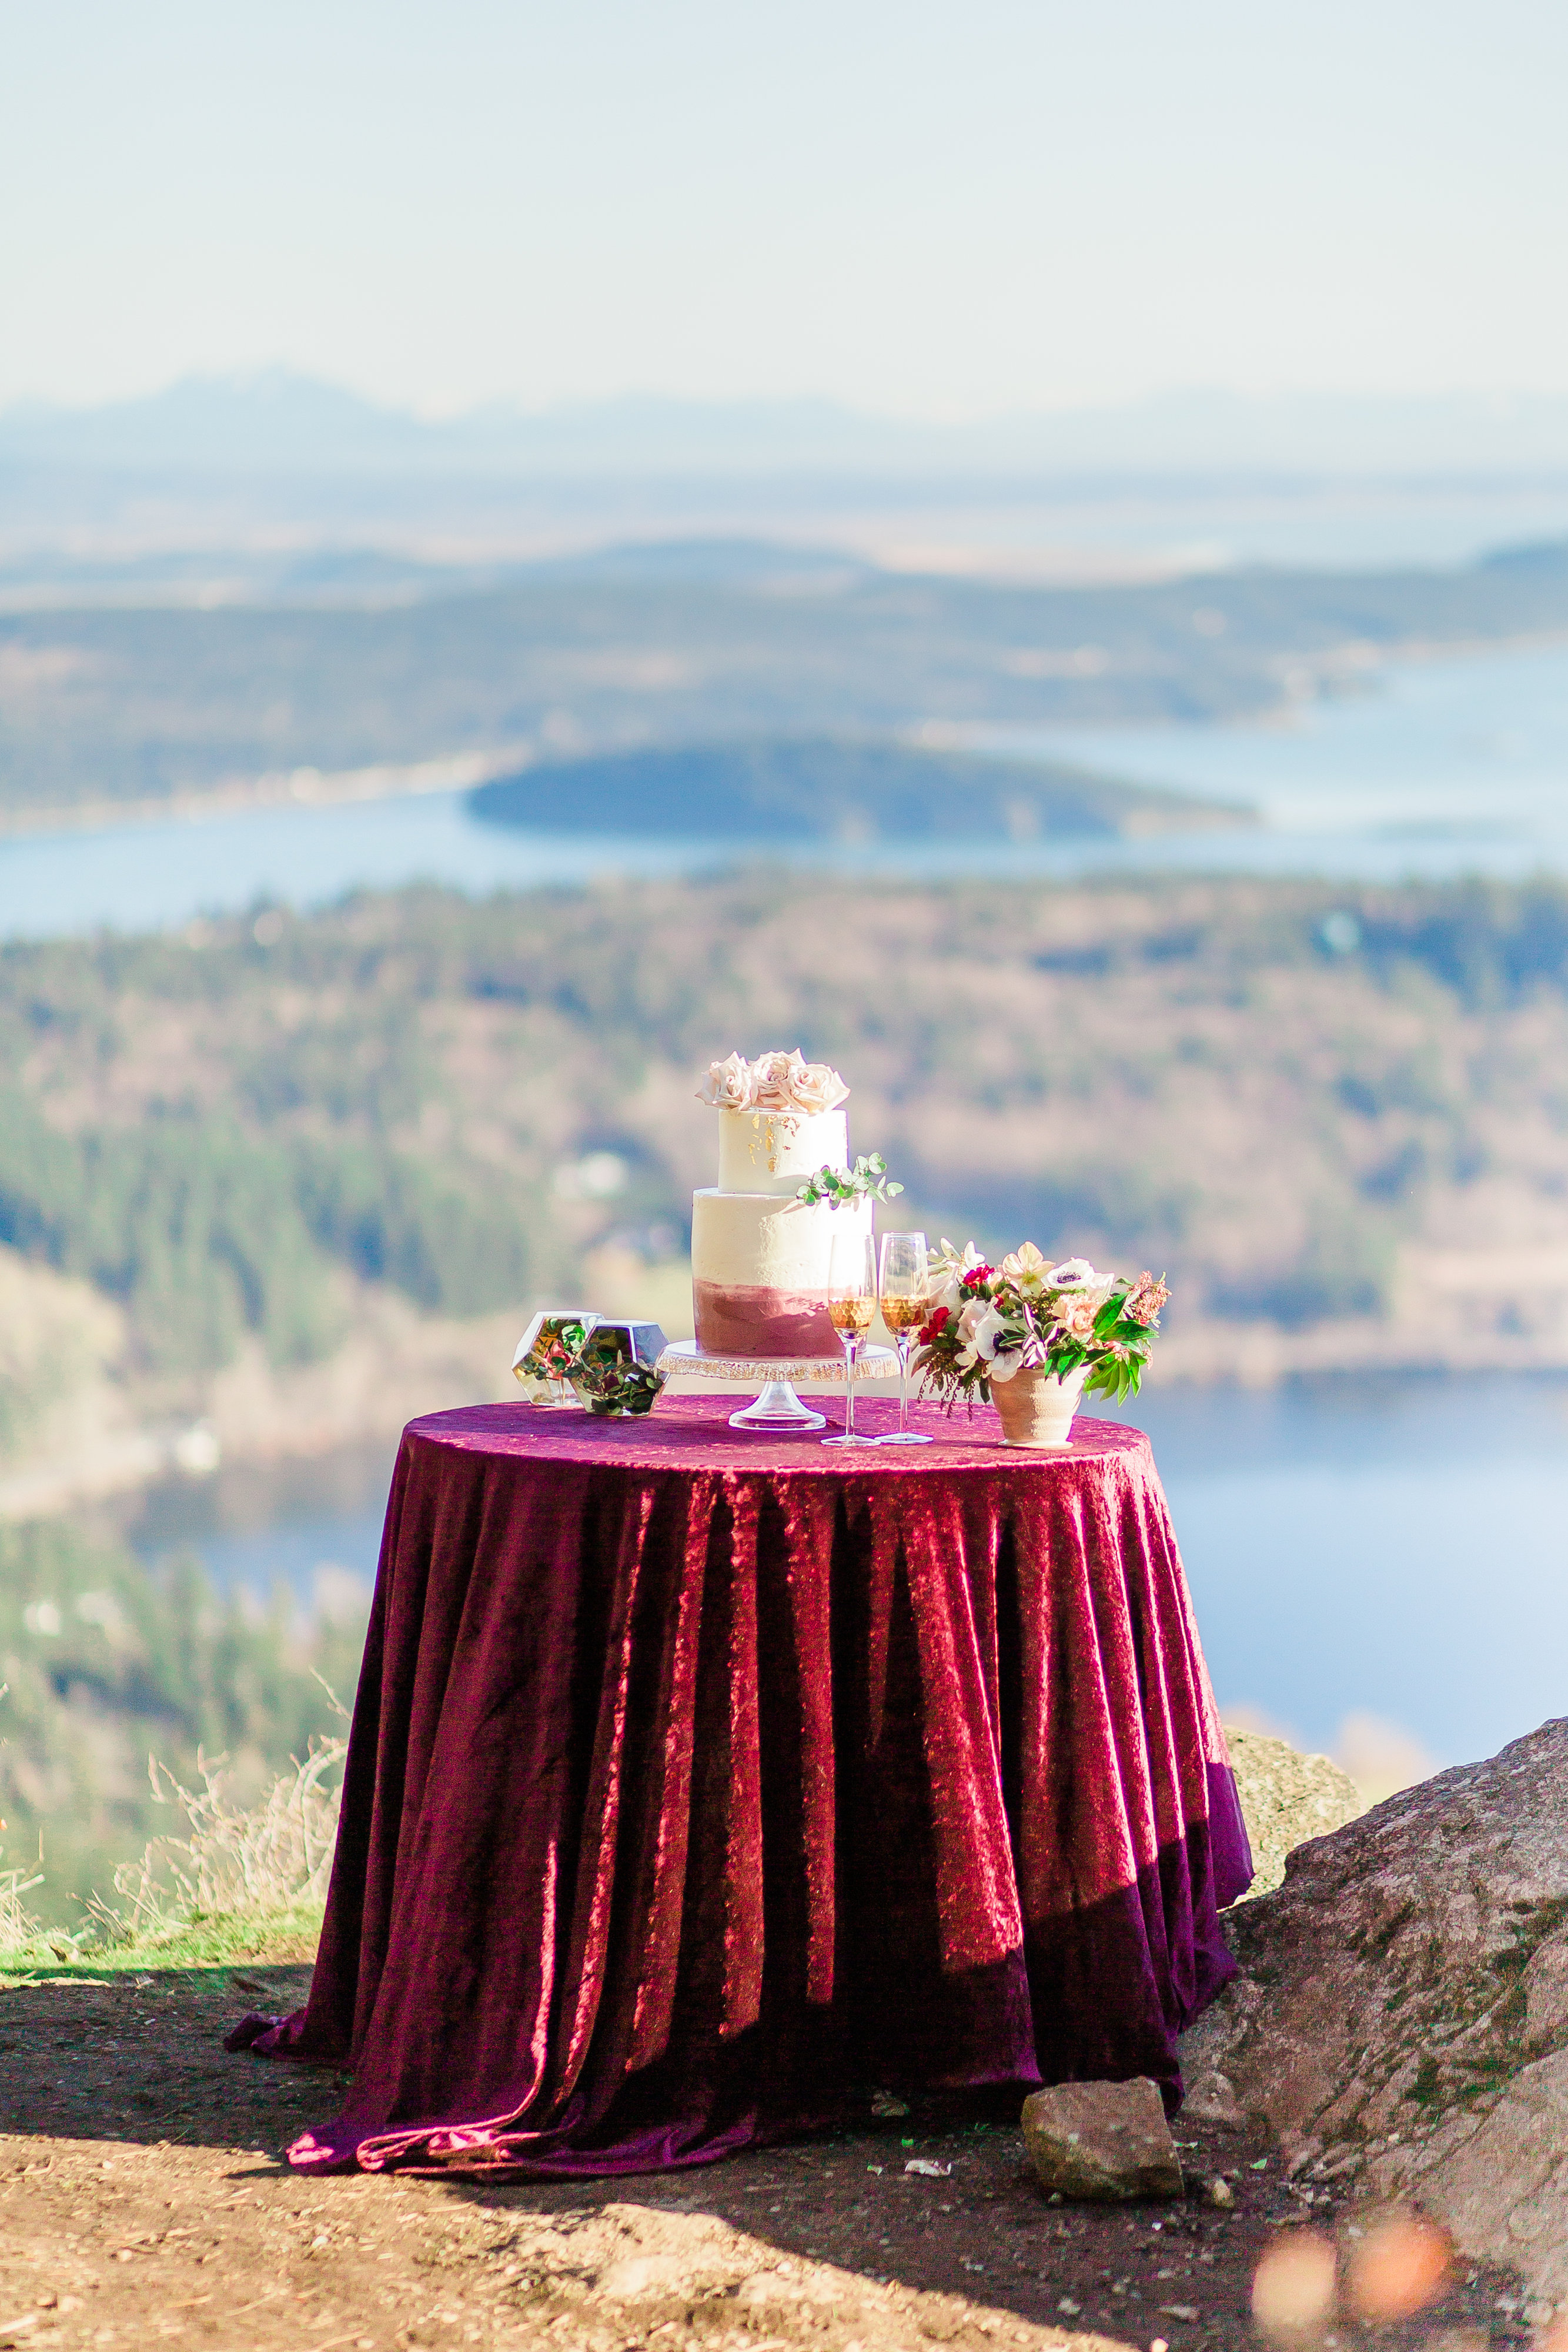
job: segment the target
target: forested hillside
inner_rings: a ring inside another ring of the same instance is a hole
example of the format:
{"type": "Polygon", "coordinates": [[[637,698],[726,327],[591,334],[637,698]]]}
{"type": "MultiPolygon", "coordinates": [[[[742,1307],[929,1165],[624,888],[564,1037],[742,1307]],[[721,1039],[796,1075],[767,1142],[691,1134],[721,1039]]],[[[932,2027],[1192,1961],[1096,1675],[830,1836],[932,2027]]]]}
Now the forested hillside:
{"type": "MultiPolygon", "coordinates": [[[[1355,890],[1242,881],[1081,887],[853,885],[763,875],[469,901],[434,890],[364,898],[309,919],[275,910],[168,939],[8,947],[0,955],[0,1506],[19,1512],[41,1461],[90,1488],[114,1441],[209,1417],[227,1452],[300,1450],[506,1385],[511,1342],[532,1299],[583,1290],[607,1309],[649,1303],[678,1328],[691,1188],[713,1179],[714,1133],[694,1076],[715,1054],[795,1044],[844,1069],[854,1146],[883,1150],[904,1186],[900,1217],[993,1248],[1023,1241],[1166,1272],[1174,1289],[1157,1376],[1270,1377],[1295,1365],[1568,1363],[1568,892],[1559,887],[1355,890]],[[365,1372],[350,1413],[333,1423],[351,1362],[365,1372]]],[[[188,1774],[202,1746],[258,1777],[333,1720],[313,1668],[350,1696],[358,1632],[223,1603],[179,1563],[152,1578],[111,1540],[54,1520],[0,1532],[0,1798],[7,1864],[28,1861],[42,1826],[53,1916],[168,1822],[144,1780],[149,1749],[188,1774]]]]}
{"type": "Polygon", "coordinates": [[[330,771],[455,755],[774,735],[885,733],[926,719],[1034,724],[1239,716],[1359,683],[1392,646],[1492,641],[1568,628],[1568,566],[1560,549],[1458,569],[1368,574],[1249,570],[1148,585],[1048,588],[890,575],[845,563],[720,547],[649,567],[633,557],[537,568],[486,592],[429,593],[388,606],[49,609],[0,613],[0,815],[210,790],[226,782],[305,767],[330,771]]]}
{"type": "Polygon", "coordinates": [[[538,761],[517,774],[484,782],[470,793],[470,806],[483,821],[504,825],[682,838],[702,836],[750,845],[825,839],[841,842],[1111,837],[1247,824],[1252,813],[1173,791],[1151,789],[1053,763],[1010,760],[894,741],[756,737],[586,754],[569,761],[538,761]]]}
{"type": "Polygon", "coordinates": [[[1354,891],[1252,882],[922,887],[760,877],[466,900],[434,890],[365,898],[314,919],[276,913],[172,939],[12,947],[0,953],[0,1244],[101,1291],[128,1317],[130,1360],[149,1374],[199,1376],[250,1340],[281,1366],[329,1353],[371,1291],[392,1289],[432,1315],[510,1310],[565,1279],[609,1236],[626,1252],[681,1256],[692,1184],[707,1180],[713,1137],[691,1095],[692,1072],[716,1052],[785,1041],[841,1064],[852,1082],[854,1138],[896,1160],[909,1209],[989,1241],[1021,1234],[1163,1260],[1177,1269],[1182,1319],[1286,1324],[1391,1314],[1399,1247],[1568,1241],[1562,1138],[1568,1113],[1568,896],[1556,887],[1354,891]]]}

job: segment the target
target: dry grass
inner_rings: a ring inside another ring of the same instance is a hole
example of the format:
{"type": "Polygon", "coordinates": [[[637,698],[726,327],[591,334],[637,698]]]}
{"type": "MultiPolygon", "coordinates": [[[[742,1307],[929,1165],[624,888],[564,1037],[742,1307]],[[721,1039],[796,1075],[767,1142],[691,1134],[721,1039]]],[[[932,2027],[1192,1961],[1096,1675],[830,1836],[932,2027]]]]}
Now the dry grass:
{"type": "Polygon", "coordinates": [[[0,1872],[0,1951],[20,1948],[35,1942],[41,1933],[38,1923],[26,1909],[23,1897],[44,1882],[42,1872],[26,1877],[20,1869],[0,1872]]]}
{"type": "MultiPolygon", "coordinates": [[[[14,1868],[8,1871],[0,1870],[0,1952],[20,1948],[32,1943],[40,1933],[39,1924],[26,1909],[23,1898],[44,1881],[41,1870],[26,1876],[21,1869],[14,1868]]],[[[0,1684],[0,1701],[9,1695],[9,1684],[0,1684]]]]}
{"type": "Polygon", "coordinates": [[[184,1832],[162,1835],[150,1843],[138,1862],[120,1866],[113,1874],[118,1903],[89,1906],[101,1930],[115,1940],[150,1941],[187,1927],[192,1921],[290,1914],[318,1908],[324,1901],[338,1829],[340,1770],[348,1742],[335,1737],[313,1742],[308,1756],[277,1779],[256,1804],[243,1809],[232,1803],[230,1777],[223,1761],[202,1764],[202,1788],[189,1790],[153,1758],[148,1763],[156,1801],[176,1806],[184,1817],[184,1832]]]}

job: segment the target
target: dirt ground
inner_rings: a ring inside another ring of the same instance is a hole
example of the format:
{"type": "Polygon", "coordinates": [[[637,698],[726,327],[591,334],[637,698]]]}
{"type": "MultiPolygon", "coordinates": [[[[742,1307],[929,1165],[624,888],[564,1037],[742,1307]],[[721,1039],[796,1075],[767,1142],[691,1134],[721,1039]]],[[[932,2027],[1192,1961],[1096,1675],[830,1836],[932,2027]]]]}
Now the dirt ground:
{"type": "MultiPolygon", "coordinates": [[[[411,2347],[560,2345],[597,2352],[748,2352],[804,2344],[826,2352],[915,2352],[936,2341],[972,2352],[1098,2339],[1193,2352],[1255,2344],[1249,2301],[1254,2266],[1282,2231],[1305,2224],[1347,2236],[1361,2224],[1320,2189],[1313,2203],[1282,2178],[1279,2151],[1254,2132],[1176,2122],[1189,2195],[1172,2206],[1051,2207],[1027,2172],[1015,2118],[917,2109],[862,2130],[778,2147],[681,2175],[529,2186],[354,2177],[301,2180],[281,2160],[290,2138],[336,2108],[342,2077],[223,2053],[223,2032],[246,2008],[287,2009],[304,1996],[308,1968],[173,1970],[95,1984],[55,1979],[0,1991],[0,2347],[222,2346],[271,2352],[405,2352],[411,2347]],[[1235,2206],[1217,2208],[1207,2184],[1223,2175],[1235,2206]]],[[[1441,2299],[1417,2318],[1373,2332],[1333,2325],[1327,2352],[1443,2344],[1444,2352],[1479,2352],[1527,2340],[1517,2292],[1504,2276],[1459,2265],[1441,2299]]]]}

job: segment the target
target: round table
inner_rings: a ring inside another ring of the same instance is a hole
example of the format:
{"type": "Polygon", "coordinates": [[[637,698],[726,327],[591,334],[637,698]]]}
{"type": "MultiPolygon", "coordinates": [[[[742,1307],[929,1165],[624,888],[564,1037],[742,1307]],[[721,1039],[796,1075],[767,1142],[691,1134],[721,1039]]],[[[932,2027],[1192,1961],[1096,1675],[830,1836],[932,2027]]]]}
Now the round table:
{"type": "MultiPolygon", "coordinates": [[[[246,2019],[229,2044],[353,2068],[343,2113],[290,2149],[294,2165],[605,2174],[694,2162],[862,2110],[871,2092],[1150,2074],[1179,2097],[1176,2038],[1232,1971],[1216,1916],[1250,1880],[1250,1860],[1177,1550],[1146,1437],[1127,1426],[1080,1417],[1070,1449],[1043,1454],[1002,1448],[994,1412],[914,1408],[931,1446],[853,1452],[732,1432],[723,1398],[664,1396],[646,1420],[602,1421],[508,1402],[413,1421],[401,1443],[347,1760],[339,1841],[311,1997],[293,2019],[246,2019]]],[[[893,1425],[894,1405],[866,1402],[871,1430],[893,1425]]]]}

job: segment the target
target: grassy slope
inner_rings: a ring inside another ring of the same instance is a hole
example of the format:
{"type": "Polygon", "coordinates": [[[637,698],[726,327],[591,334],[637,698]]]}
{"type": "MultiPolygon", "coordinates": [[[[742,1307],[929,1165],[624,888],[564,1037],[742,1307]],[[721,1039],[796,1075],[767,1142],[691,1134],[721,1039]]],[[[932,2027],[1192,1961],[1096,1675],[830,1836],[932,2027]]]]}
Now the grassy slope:
{"type": "Polygon", "coordinates": [[[235,1964],[292,1965],[314,1959],[323,1914],[319,1906],[202,1918],[165,1932],[90,1946],[78,1951],[71,1939],[57,1929],[0,1949],[0,1989],[43,1981],[82,1982],[171,1970],[198,1970],[220,1979],[235,1964]]]}

